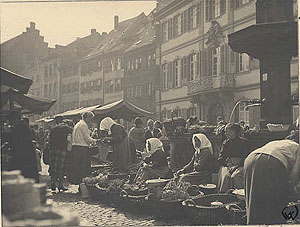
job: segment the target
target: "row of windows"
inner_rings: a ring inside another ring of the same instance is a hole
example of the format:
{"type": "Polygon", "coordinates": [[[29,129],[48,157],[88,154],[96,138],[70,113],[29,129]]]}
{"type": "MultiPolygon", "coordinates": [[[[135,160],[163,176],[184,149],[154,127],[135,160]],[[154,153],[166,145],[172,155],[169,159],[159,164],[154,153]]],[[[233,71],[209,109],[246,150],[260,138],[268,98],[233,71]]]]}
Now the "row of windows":
{"type": "Polygon", "coordinates": [[[92,74],[94,72],[98,72],[102,70],[102,65],[101,61],[97,62],[92,62],[88,64],[82,65],[81,68],[81,76],[88,76],[92,74]]]}
{"type": "Polygon", "coordinates": [[[122,91],[123,87],[123,79],[120,78],[120,79],[111,80],[107,81],[105,81],[105,93],[112,93],[120,91],[122,91]]]}
{"type": "Polygon", "coordinates": [[[172,18],[171,18],[166,21],[162,23],[162,42],[165,42],[180,35],[197,27],[200,23],[200,3],[199,3],[195,5],[194,5],[188,9],[172,18]]]}
{"type": "Polygon", "coordinates": [[[103,102],[101,98],[99,99],[86,100],[80,101],[80,107],[87,107],[96,105],[104,103],[103,102]]]}
{"type": "Polygon", "coordinates": [[[48,67],[48,65],[44,67],[44,76],[46,77],[50,76],[48,77],[56,76],[58,73],[58,67],[57,63],[53,63],[55,64],[50,64],[48,67]]]}
{"type": "Polygon", "coordinates": [[[79,66],[77,65],[72,65],[74,66],[70,66],[62,70],[62,76],[65,78],[75,76],[79,74],[79,66]]]}
{"type": "Polygon", "coordinates": [[[58,90],[57,83],[52,83],[54,84],[50,84],[44,85],[44,97],[57,97],[58,90]]]}
{"type": "Polygon", "coordinates": [[[79,89],[79,83],[77,82],[73,82],[75,83],[67,84],[62,86],[62,92],[61,90],[62,94],[76,93],[74,92],[77,92],[79,89]]]}
{"type": "Polygon", "coordinates": [[[154,65],[155,65],[155,53],[154,53],[150,55],[149,54],[147,59],[144,59],[141,57],[127,61],[127,64],[125,66],[125,70],[127,71],[131,70],[135,70],[139,69],[144,68],[144,67],[149,68],[154,65]]]}
{"type": "Polygon", "coordinates": [[[148,83],[144,85],[140,85],[129,87],[127,88],[126,95],[128,99],[138,98],[144,95],[144,94],[148,96],[152,96],[154,94],[154,90],[153,85],[152,83],[148,83]]]}
{"type": "Polygon", "coordinates": [[[163,119],[163,120],[168,119],[170,119],[172,116],[172,111],[176,114],[177,117],[181,117],[185,119],[187,119],[193,116],[196,116],[196,107],[192,107],[185,109],[186,108],[180,109],[178,106],[175,110],[168,110],[164,109],[161,114],[163,119]]]}
{"type": "Polygon", "coordinates": [[[80,86],[80,93],[83,94],[90,93],[94,91],[98,91],[102,90],[102,79],[97,79],[95,80],[81,83],[80,86]]]}
{"type": "Polygon", "coordinates": [[[188,81],[192,81],[197,79],[201,77],[210,76],[216,76],[225,73],[229,73],[231,65],[235,65],[235,72],[241,72],[249,70],[249,66],[250,60],[248,54],[238,54],[231,51],[231,58],[228,52],[229,50],[227,46],[223,45],[222,46],[202,51],[185,56],[180,59],[177,59],[171,62],[166,63],[162,65],[162,84],[164,90],[179,87],[185,85],[188,81]],[[229,56],[231,59],[231,63],[229,63],[229,56]]]}

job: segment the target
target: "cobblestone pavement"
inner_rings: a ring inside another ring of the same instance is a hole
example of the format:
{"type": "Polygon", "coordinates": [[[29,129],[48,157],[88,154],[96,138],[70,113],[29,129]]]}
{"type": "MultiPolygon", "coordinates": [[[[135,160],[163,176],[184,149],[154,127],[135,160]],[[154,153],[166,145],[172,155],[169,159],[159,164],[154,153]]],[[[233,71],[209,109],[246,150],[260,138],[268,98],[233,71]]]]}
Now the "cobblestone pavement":
{"type": "MultiPolygon", "coordinates": [[[[104,204],[99,201],[95,199],[89,198],[83,198],[77,191],[78,186],[66,184],[64,185],[69,189],[64,192],[53,192],[49,189],[47,189],[47,203],[51,203],[54,208],[64,209],[71,212],[79,217],[81,226],[164,226],[168,225],[174,226],[183,225],[187,224],[186,221],[175,220],[167,221],[156,220],[155,218],[145,214],[138,214],[134,212],[127,209],[120,209],[114,206],[113,204],[109,205],[104,204]]],[[[42,163],[42,172],[40,178],[41,182],[47,183],[50,187],[50,178],[48,174],[48,167],[42,163]]]]}
{"type": "Polygon", "coordinates": [[[166,223],[162,221],[156,220],[152,217],[145,215],[139,215],[129,211],[120,210],[117,208],[106,205],[94,199],[88,199],[82,198],[80,194],[77,193],[77,186],[69,185],[69,190],[64,192],[53,192],[48,189],[47,194],[47,199],[52,203],[53,207],[61,209],[66,209],[79,216],[80,220],[82,226],[118,226],[122,225],[133,226],[143,226],[182,225],[184,225],[174,221],[166,223]]]}

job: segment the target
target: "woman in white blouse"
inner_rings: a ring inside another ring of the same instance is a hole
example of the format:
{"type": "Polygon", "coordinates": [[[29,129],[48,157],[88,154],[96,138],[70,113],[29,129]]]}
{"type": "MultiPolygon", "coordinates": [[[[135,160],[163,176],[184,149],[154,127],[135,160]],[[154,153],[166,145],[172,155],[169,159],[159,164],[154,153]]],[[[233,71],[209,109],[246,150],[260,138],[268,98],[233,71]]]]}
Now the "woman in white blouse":
{"type": "Polygon", "coordinates": [[[94,139],[90,136],[91,132],[89,129],[89,125],[93,122],[93,119],[95,115],[91,112],[87,112],[82,115],[82,119],[76,124],[73,130],[72,139],[72,148],[70,160],[69,173],[70,183],[79,185],[82,181],[82,179],[90,174],[91,168],[91,153],[89,149],[90,145],[97,142],[99,140],[94,139]]]}

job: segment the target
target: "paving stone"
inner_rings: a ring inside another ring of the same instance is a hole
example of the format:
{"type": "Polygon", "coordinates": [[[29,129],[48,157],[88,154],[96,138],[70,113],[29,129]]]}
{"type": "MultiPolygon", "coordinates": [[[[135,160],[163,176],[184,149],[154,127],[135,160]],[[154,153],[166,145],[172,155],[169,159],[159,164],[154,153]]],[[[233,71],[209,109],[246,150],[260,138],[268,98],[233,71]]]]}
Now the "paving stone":
{"type": "Polygon", "coordinates": [[[77,186],[71,185],[67,185],[69,190],[64,192],[58,193],[54,193],[50,190],[47,191],[47,196],[52,205],[61,209],[67,209],[79,215],[81,226],[140,226],[138,225],[147,226],[153,226],[157,225],[161,226],[166,225],[177,225],[180,223],[166,223],[162,221],[157,220],[152,217],[144,215],[138,215],[134,213],[130,213],[129,211],[124,212],[115,208],[102,204],[98,201],[94,201],[91,199],[83,199],[77,192],[77,186]]]}

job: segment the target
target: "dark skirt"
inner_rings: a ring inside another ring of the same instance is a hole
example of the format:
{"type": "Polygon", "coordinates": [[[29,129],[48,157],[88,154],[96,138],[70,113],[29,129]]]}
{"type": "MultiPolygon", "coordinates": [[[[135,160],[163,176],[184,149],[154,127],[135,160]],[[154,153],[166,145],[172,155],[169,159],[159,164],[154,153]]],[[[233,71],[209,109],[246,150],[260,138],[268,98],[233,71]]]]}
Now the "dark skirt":
{"type": "Polygon", "coordinates": [[[53,176],[59,177],[61,178],[65,175],[67,168],[67,154],[66,149],[57,149],[55,150],[51,150],[50,152],[50,156],[49,171],[52,177],[53,176]]]}
{"type": "Polygon", "coordinates": [[[247,223],[252,225],[263,224],[284,224],[286,222],[281,212],[287,204],[288,200],[288,175],[285,167],[278,159],[266,154],[254,154],[249,156],[245,161],[245,191],[246,201],[247,223]]]}
{"type": "Polygon", "coordinates": [[[75,146],[77,145],[73,146],[72,145],[72,149],[70,157],[69,170],[69,177],[70,183],[74,184],[78,184],[82,183],[82,179],[87,176],[91,173],[91,155],[88,147],[80,146],[75,146]]]}
{"type": "Polygon", "coordinates": [[[141,182],[152,179],[164,178],[168,179],[172,178],[172,174],[171,169],[167,166],[163,166],[159,168],[151,167],[145,168],[141,167],[138,171],[136,176],[134,180],[135,183],[141,182]]]}

